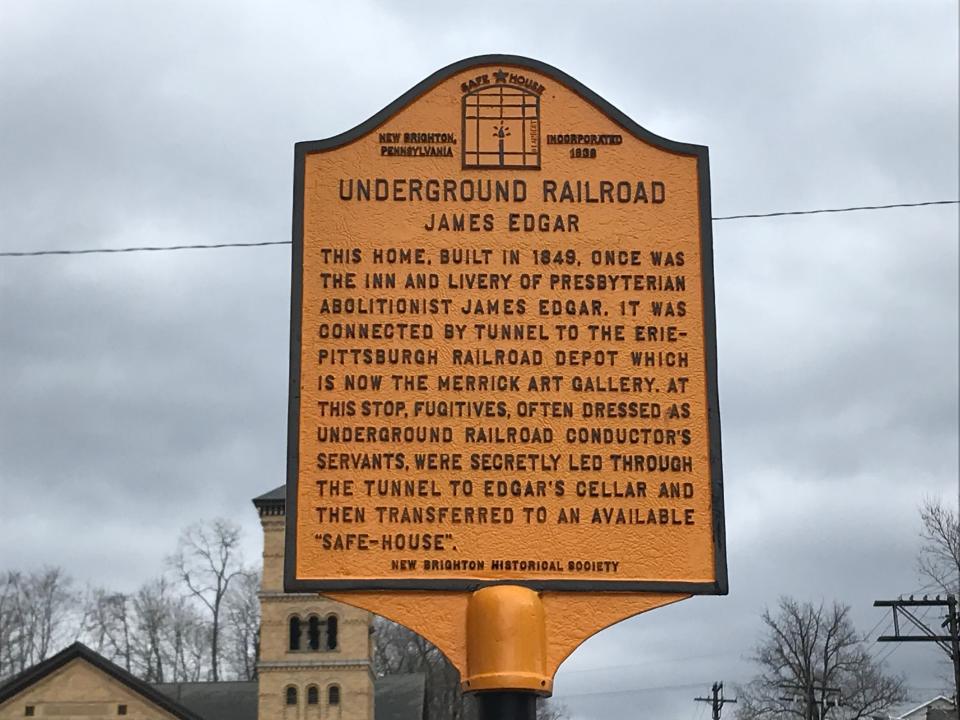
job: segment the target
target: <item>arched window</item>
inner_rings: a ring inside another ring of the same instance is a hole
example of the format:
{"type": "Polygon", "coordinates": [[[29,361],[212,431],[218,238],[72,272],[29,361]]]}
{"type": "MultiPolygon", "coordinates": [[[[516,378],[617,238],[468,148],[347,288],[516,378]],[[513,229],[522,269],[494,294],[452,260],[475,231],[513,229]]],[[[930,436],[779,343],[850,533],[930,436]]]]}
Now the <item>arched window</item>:
{"type": "Polygon", "coordinates": [[[297,616],[292,616],[289,621],[289,649],[292,651],[296,651],[301,649],[301,619],[297,616]]]}
{"type": "Polygon", "coordinates": [[[286,696],[286,705],[290,706],[297,705],[298,701],[297,692],[297,688],[293,686],[286,687],[285,698],[286,696]]]}
{"type": "Polygon", "coordinates": [[[319,618],[315,616],[311,616],[308,621],[308,646],[310,650],[315,651],[319,650],[321,645],[321,622],[319,618]]]}
{"type": "Polygon", "coordinates": [[[333,685],[328,688],[328,705],[340,705],[340,687],[336,685],[333,685]]]}
{"type": "Polygon", "coordinates": [[[338,620],[336,615],[329,615],[326,620],[326,650],[335,650],[338,645],[338,620]]]}
{"type": "Polygon", "coordinates": [[[307,690],[307,705],[317,705],[319,701],[319,692],[317,686],[309,686],[307,690]]]}

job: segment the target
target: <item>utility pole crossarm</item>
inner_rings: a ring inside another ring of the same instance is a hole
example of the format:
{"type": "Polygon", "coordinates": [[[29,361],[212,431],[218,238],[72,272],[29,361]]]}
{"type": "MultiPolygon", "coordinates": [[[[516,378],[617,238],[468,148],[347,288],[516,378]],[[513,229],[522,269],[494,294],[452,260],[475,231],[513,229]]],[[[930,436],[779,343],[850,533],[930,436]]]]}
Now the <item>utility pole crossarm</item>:
{"type": "Polygon", "coordinates": [[[875,607],[891,607],[894,630],[894,635],[882,635],[877,638],[878,642],[936,642],[942,650],[952,657],[954,653],[951,645],[954,640],[953,635],[939,634],[925,624],[911,609],[919,607],[943,607],[949,610],[952,598],[942,598],[938,596],[931,598],[925,596],[921,599],[916,599],[911,595],[909,599],[889,600],[879,600],[874,602],[875,607]],[[900,618],[906,619],[920,634],[907,634],[901,627],[900,618]]]}
{"type": "Polygon", "coordinates": [[[794,695],[780,697],[781,701],[787,703],[804,703],[804,717],[808,720],[823,720],[826,716],[829,709],[843,705],[840,698],[841,688],[825,686],[815,680],[807,684],[783,683],[777,684],[780,689],[790,691],[796,691],[794,695]]]}
{"type": "Polygon", "coordinates": [[[933,598],[925,596],[920,600],[911,595],[909,599],[887,600],[878,600],[874,602],[874,607],[891,607],[894,630],[894,635],[882,635],[876,639],[880,642],[934,642],[950,657],[954,665],[955,685],[955,702],[960,694],[960,617],[958,617],[957,596],[950,594],[943,598],[938,595],[933,598]],[[946,619],[941,626],[947,628],[948,634],[940,634],[926,625],[911,609],[919,607],[938,607],[946,609],[946,619]],[[921,634],[906,634],[900,630],[900,617],[904,618],[918,630],[921,634]]]}
{"type": "Polygon", "coordinates": [[[730,699],[723,696],[723,682],[714,682],[711,691],[711,697],[706,698],[702,697],[694,698],[694,701],[711,703],[712,709],[712,720],[720,720],[722,712],[723,704],[736,703],[737,699],[730,699]]]}

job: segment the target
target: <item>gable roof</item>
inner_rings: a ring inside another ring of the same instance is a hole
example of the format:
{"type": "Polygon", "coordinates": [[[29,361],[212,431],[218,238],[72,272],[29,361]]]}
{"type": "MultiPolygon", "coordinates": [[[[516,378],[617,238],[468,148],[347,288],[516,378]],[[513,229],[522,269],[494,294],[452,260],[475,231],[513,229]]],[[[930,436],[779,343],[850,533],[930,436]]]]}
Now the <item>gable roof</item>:
{"type": "Polygon", "coordinates": [[[423,720],[425,711],[425,675],[421,673],[409,673],[375,678],[375,720],[423,720]]]}
{"type": "Polygon", "coordinates": [[[80,642],[76,642],[55,655],[27,669],[0,686],[0,703],[5,702],[76,659],[81,659],[98,669],[180,720],[205,720],[117,665],[108,660],[80,642]]]}
{"type": "Polygon", "coordinates": [[[153,687],[207,720],[258,720],[258,683],[254,681],[220,681],[218,682],[197,682],[157,683],[153,687]]]}
{"type": "Polygon", "coordinates": [[[938,695],[917,706],[910,709],[897,716],[895,716],[896,720],[900,720],[909,716],[938,701],[943,701],[952,706],[954,705],[954,700],[943,695],[938,695]]]}

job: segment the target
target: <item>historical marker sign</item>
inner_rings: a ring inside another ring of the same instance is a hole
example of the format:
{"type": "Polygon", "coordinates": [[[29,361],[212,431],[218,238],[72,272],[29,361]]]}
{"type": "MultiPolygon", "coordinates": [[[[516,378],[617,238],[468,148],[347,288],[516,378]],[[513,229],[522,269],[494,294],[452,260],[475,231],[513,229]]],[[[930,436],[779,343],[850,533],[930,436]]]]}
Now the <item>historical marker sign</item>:
{"type": "Polygon", "coordinates": [[[433,75],[368,121],[341,136],[296,145],[286,587],[292,591],[371,589],[467,590],[502,581],[555,591],[645,591],[689,594],[726,592],[707,148],[665,140],[647,131],[567,75],[536,61],[509,56],[490,56],[459,62],[433,75]]]}

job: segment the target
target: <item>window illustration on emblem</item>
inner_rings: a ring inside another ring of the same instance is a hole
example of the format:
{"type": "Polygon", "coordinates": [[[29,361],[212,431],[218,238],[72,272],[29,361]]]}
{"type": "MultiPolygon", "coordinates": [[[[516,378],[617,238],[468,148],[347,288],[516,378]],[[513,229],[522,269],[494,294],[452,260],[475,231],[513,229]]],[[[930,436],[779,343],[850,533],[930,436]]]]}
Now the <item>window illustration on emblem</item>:
{"type": "Polygon", "coordinates": [[[464,94],[462,101],[463,131],[462,156],[462,168],[517,168],[540,169],[540,96],[519,86],[506,84],[507,73],[501,71],[494,74],[498,83],[464,94]]]}

